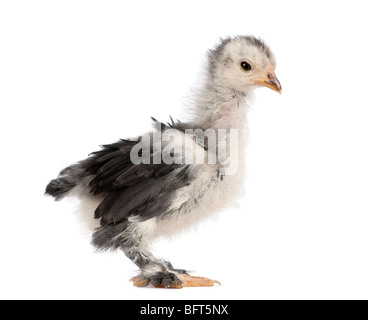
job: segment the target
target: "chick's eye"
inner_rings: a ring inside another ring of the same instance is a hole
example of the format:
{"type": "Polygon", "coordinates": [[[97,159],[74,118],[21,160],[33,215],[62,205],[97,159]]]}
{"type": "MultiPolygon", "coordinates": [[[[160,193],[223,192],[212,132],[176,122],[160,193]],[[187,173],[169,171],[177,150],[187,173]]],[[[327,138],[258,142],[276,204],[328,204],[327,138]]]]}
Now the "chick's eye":
{"type": "Polygon", "coordinates": [[[241,61],[241,66],[244,71],[250,71],[252,68],[250,64],[248,62],[244,61],[242,63],[241,61]]]}

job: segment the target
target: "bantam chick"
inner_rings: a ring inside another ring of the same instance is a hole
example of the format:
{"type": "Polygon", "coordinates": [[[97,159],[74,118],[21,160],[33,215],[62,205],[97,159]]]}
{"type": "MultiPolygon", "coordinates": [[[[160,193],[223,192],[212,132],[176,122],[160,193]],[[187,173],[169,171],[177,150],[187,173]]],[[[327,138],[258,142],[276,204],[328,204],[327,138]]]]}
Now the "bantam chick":
{"type": "Polygon", "coordinates": [[[164,124],[154,119],[154,130],[136,139],[122,140],[112,144],[102,146],[101,150],[93,153],[86,159],[68,167],[60,172],[59,176],[48,184],[45,192],[58,200],[73,194],[94,204],[94,218],[100,220],[100,227],[95,230],[92,237],[92,244],[100,250],[119,249],[139,267],[141,273],[132,279],[134,286],[147,286],[173,288],[200,286],[213,286],[217,281],[206,278],[190,276],[186,270],[174,268],[171,263],[154,257],[149,250],[150,245],[155,238],[162,236],[169,236],[191,227],[231,204],[239,197],[243,179],[244,153],[247,131],[247,113],[249,101],[255,88],[264,86],[281,93],[281,86],[275,74],[275,57],[267,45],[262,41],[252,36],[239,36],[224,39],[213,49],[208,51],[207,63],[203,82],[194,95],[190,121],[164,124]]]}

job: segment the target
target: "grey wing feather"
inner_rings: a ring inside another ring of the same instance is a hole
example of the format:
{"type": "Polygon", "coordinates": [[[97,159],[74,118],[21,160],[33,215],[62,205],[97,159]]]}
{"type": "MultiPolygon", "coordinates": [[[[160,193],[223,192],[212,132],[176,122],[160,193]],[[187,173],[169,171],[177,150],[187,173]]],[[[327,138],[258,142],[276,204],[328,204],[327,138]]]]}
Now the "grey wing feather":
{"type": "Polygon", "coordinates": [[[89,185],[91,193],[104,195],[105,197],[95,212],[95,218],[101,218],[101,225],[115,224],[129,217],[133,216],[138,220],[143,221],[156,216],[167,214],[174,196],[177,189],[181,188],[190,183],[188,165],[172,164],[150,164],[146,165],[142,164],[136,165],[130,161],[130,150],[138,142],[134,141],[122,140],[120,142],[110,145],[103,146],[102,150],[94,153],[82,163],[85,171],[94,176],[89,185]]]}

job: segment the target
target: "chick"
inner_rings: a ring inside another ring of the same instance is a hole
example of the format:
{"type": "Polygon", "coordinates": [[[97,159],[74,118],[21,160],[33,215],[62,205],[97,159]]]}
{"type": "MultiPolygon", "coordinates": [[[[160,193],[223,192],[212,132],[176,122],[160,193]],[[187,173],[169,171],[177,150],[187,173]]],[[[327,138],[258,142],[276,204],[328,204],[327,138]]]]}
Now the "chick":
{"type": "Polygon", "coordinates": [[[155,130],[136,139],[122,140],[112,144],[102,146],[101,150],[93,153],[86,159],[68,167],[59,173],[59,177],[51,181],[46,188],[46,193],[59,200],[68,195],[75,194],[96,204],[93,218],[100,220],[100,227],[94,231],[92,238],[93,245],[100,250],[119,249],[140,268],[140,274],[132,279],[134,285],[173,288],[197,286],[212,286],[219,281],[206,278],[190,276],[186,270],[174,268],[170,262],[154,257],[149,250],[150,245],[155,238],[175,234],[196,224],[234,202],[239,195],[243,179],[244,153],[247,131],[247,106],[255,88],[264,86],[281,93],[281,86],[275,74],[275,59],[273,54],[263,41],[251,36],[238,36],[224,39],[213,49],[208,51],[206,70],[202,84],[193,97],[190,121],[163,124],[154,119],[155,130]]]}

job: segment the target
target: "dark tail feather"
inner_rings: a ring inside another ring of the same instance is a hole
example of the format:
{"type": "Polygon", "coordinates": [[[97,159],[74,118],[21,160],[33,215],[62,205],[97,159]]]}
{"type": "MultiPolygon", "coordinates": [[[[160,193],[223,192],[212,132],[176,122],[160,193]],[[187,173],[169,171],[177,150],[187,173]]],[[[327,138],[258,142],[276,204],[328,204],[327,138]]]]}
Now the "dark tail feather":
{"type": "Polygon", "coordinates": [[[61,177],[53,180],[47,185],[45,193],[46,194],[50,195],[56,199],[57,201],[62,199],[66,194],[69,191],[76,185],[75,183],[71,182],[65,177],[61,177]]]}

